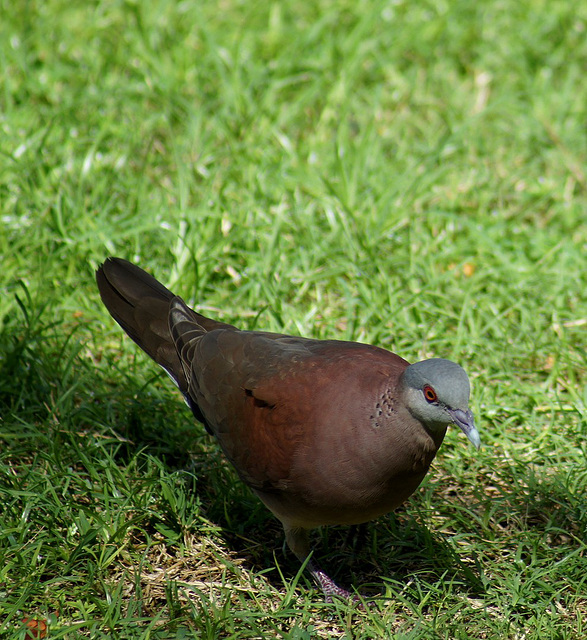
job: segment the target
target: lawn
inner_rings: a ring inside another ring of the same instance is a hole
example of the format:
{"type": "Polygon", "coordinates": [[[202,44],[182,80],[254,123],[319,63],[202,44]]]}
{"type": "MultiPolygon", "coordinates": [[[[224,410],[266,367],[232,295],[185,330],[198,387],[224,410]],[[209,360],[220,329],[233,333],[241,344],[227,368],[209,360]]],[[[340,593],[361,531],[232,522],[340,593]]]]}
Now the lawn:
{"type": "Polygon", "coordinates": [[[510,1],[290,0],[276,2],[141,0],[0,0],[0,638],[114,638],[123,640],[189,638],[338,638],[576,640],[587,636],[587,7],[572,0],[510,1]],[[203,313],[245,328],[373,343],[408,358],[445,357],[463,364],[472,381],[472,406],[483,443],[478,453],[456,428],[451,428],[428,477],[406,505],[355,533],[336,527],[315,531],[316,556],[338,582],[372,600],[364,609],[341,601],[329,605],[283,545],[282,527],[239,480],[167,378],[123,333],[100,302],[93,271],[110,254],[130,259],[152,273],[203,313]]]}

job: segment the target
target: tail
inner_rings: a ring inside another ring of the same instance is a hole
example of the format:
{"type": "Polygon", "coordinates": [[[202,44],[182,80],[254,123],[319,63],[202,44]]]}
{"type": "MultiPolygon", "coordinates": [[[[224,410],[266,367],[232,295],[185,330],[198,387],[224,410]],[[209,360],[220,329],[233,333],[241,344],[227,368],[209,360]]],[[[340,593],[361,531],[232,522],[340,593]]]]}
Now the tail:
{"type": "Polygon", "coordinates": [[[190,309],[187,305],[148,273],[126,260],[111,257],[96,271],[96,279],[102,300],[112,316],[134,342],[154,360],[167,371],[185,396],[188,391],[188,381],[178,353],[177,336],[172,336],[171,325],[175,324],[171,315],[171,308],[181,307],[183,322],[174,327],[174,333],[182,332],[182,329],[188,330],[193,338],[198,331],[202,334],[217,328],[235,328],[229,325],[207,318],[190,309]]]}

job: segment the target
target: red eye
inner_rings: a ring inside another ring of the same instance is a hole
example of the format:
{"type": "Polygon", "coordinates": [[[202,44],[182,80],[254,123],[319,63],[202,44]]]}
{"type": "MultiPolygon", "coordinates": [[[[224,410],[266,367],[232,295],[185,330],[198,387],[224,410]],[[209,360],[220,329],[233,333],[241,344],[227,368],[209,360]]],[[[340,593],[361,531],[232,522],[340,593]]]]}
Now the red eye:
{"type": "Polygon", "coordinates": [[[427,385],[423,388],[423,391],[425,398],[429,403],[433,403],[437,401],[437,395],[435,391],[431,386],[427,385]]]}

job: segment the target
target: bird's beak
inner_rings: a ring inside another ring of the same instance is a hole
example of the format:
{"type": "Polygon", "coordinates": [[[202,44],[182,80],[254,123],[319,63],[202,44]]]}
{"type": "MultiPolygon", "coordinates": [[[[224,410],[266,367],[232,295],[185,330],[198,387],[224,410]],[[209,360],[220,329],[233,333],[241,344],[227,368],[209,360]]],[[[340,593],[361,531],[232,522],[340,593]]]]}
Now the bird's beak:
{"type": "Polygon", "coordinates": [[[479,449],[481,442],[479,433],[474,422],[474,417],[471,411],[469,410],[464,411],[459,409],[450,409],[449,413],[453,421],[461,430],[475,447],[479,449]]]}

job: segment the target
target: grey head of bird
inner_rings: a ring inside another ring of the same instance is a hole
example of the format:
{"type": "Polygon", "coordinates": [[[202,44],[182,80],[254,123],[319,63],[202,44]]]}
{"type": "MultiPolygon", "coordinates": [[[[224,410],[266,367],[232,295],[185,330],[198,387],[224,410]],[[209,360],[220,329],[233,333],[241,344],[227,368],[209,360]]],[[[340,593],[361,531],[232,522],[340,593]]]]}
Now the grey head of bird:
{"type": "Polygon", "coordinates": [[[401,383],[406,404],[409,411],[432,435],[443,432],[447,425],[452,423],[458,426],[477,449],[480,445],[480,437],[475,425],[473,415],[468,406],[470,393],[470,384],[467,374],[461,366],[449,360],[438,358],[433,358],[409,365],[402,374],[401,383]]]}

